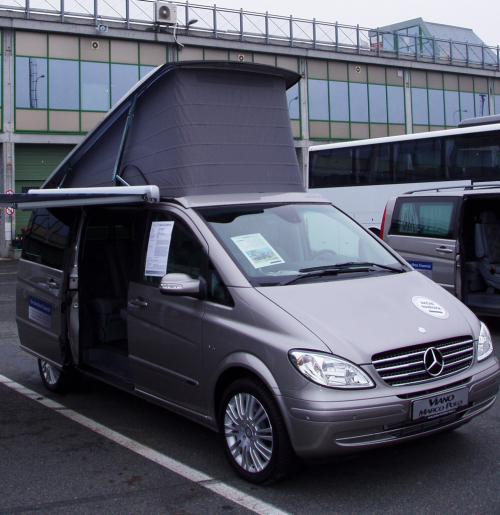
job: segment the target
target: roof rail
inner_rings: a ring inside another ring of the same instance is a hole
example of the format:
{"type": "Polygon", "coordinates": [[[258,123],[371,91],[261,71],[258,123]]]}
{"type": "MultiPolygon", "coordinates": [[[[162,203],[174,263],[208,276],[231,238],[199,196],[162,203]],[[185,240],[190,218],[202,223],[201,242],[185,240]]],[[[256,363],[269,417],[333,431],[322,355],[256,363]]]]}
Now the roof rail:
{"type": "Polygon", "coordinates": [[[496,184],[476,184],[472,183],[471,185],[459,186],[452,186],[435,188],[431,188],[415,190],[410,191],[403,193],[406,195],[423,192],[429,192],[433,191],[438,192],[445,190],[466,190],[483,189],[500,188],[500,183],[496,184]]]}
{"type": "Polygon", "coordinates": [[[493,124],[500,123],[500,114],[493,115],[485,116],[470,118],[460,121],[458,125],[459,128],[487,125],[493,124]]]}

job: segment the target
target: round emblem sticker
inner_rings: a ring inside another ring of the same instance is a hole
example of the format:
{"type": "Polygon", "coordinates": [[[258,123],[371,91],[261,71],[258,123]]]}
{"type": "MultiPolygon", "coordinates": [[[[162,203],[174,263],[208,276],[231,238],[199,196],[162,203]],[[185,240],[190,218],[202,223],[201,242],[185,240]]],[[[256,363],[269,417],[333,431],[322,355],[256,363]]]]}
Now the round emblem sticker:
{"type": "Polygon", "coordinates": [[[414,296],[412,299],[413,304],[420,310],[425,313],[435,318],[443,319],[447,319],[449,316],[448,312],[441,306],[434,301],[430,299],[424,297],[418,296],[414,296]]]}

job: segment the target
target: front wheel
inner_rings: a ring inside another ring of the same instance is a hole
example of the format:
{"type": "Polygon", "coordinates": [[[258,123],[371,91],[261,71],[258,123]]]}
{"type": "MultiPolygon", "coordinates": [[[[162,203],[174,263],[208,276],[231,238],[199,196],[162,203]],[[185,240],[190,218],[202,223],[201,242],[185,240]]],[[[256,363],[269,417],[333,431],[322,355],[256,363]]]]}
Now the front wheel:
{"type": "Polygon", "coordinates": [[[226,390],[221,400],[219,412],[219,428],[225,453],[232,467],[243,479],[256,484],[272,483],[285,476],[291,469],[296,459],[281,413],[271,393],[257,378],[243,378],[231,384],[226,390]]]}
{"type": "Polygon", "coordinates": [[[50,363],[44,360],[38,359],[38,365],[40,373],[41,378],[44,385],[48,390],[52,392],[61,393],[67,390],[68,384],[68,375],[64,372],[54,366],[50,363]]]}

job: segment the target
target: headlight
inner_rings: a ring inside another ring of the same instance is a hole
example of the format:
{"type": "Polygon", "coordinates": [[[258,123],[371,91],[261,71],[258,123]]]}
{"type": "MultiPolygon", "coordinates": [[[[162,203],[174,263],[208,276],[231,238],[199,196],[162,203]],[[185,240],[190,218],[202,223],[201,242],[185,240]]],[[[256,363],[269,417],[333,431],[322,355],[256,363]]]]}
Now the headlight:
{"type": "Polygon", "coordinates": [[[289,356],[292,363],[303,375],[313,382],[323,386],[338,388],[369,388],[375,386],[373,382],[368,375],[355,365],[345,360],[331,355],[315,353],[299,350],[293,350],[289,352],[289,356]]]}
{"type": "Polygon", "coordinates": [[[491,336],[489,331],[486,325],[481,322],[481,327],[479,336],[478,341],[478,361],[482,361],[488,357],[493,353],[493,346],[491,336]]]}

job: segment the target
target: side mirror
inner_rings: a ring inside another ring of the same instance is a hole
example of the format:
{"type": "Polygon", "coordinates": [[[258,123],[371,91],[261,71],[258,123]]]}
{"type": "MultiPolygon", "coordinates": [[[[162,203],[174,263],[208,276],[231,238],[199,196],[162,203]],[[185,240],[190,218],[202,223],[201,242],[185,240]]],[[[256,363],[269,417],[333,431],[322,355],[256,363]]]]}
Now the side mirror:
{"type": "Polygon", "coordinates": [[[171,295],[200,297],[201,289],[200,285],[201,281],[198,279],[193,279],[186,274],[180,273],[171,273],[165,275],[161,280],[159,289],[162,294],[171,295]]]}

